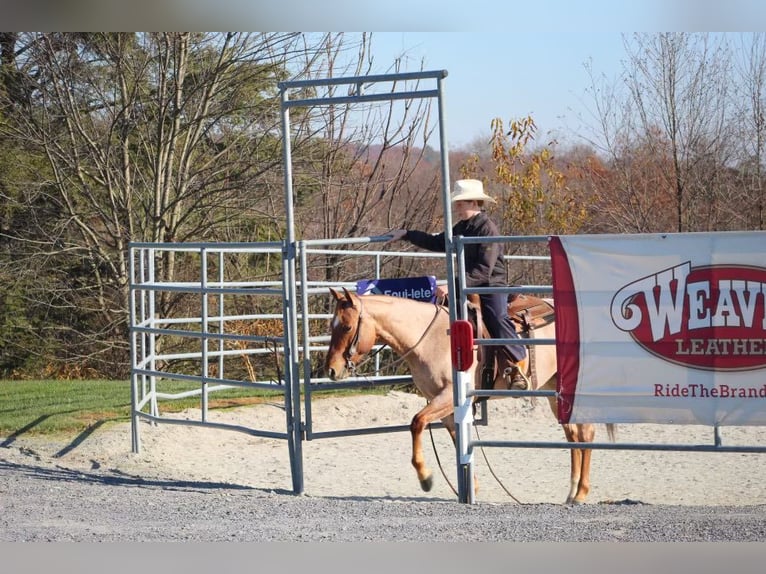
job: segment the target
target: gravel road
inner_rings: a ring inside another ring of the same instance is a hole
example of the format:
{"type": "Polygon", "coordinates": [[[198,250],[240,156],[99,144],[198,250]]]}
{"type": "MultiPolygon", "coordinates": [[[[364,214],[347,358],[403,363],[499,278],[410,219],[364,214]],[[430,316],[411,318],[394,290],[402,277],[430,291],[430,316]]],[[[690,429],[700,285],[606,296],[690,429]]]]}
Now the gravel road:
{"type": "MultiPolygon", "coordinates": [[[[97,428],[74,438],[16,435],[0,439],[0,542],[65,541],[86,542],[268,542],[272,541],[355,542],[367,541],[390,542],[766,542],[766,488],[763,455],[725,454],[599,452],[593,470],[593,488],[587,505],[569,507],[559,503],[566,495],[569,453],[548,449],[501,449],[488,452],[493,467],[524,504],[515,503],[487,476],[488,464],[477,460],[480,490],[476,505],[459,504],[441,476],[430,493],[421,493],[409,464],[409,436],[380,434],[311,441],[303,446],[306,495],[294,495],[284,443],[223,430],[191,428],[171,424],[142,427],[142,454],[130,453],[130,426],[122,423],[97,428]]],[[[406,422],[421,406],[421,399],[402,392],[381,396],[358,396],[330,401],[317,401],[313,406],[315,428],[353,428],[361,420],[383,425],[406,422]]],[[[530,436],[542,440],[561,440],[561,432],[546,410],[515,400],[494,405],[492,424],[482,430],[482,438],[530,436]]],[[[217,422],[268,428],[284,425],[284,412],[268,404],[216,412],[217,422]]],[[[702,441],[696,429],[634,425],[621,429],[620,439],[626,441],[702,441]]],[[[726,444],[764,444],[766,428],[727,429],[726,444]]],[[[434,433],[435,451],[447,455],[453,448],[446,433],[434,433]]]]}
{"type": "Polygon", "coordinates": [[[3,459],[0,451],[0,541],[206,541],[383,541],[436,542],[548,541],[571,542],[596,541],[648,542],[727,541],[766,541],[766,506],[682,506],[639,504],[630,500],[572,506],[550,504],[480,503],[465,506],[452,500],[405,498],[317,497],[235,486],[223,483],[149,480],[98,469],[86,472],[33,463],[21,464],[3,459]]]}

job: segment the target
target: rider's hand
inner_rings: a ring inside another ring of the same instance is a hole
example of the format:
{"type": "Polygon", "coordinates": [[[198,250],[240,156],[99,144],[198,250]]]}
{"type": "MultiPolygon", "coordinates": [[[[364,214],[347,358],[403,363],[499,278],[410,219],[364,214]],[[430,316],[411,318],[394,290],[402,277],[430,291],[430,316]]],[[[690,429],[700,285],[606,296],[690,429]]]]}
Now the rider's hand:
{"type": "Polygon", "coordinates": [[[406,235],[407,231],[406,229],[396,229],[398,230],[393,230],[388,233],[389,237],[391,238],[386,241],[386,243],[402,239],[405,235],[406,235]]]}

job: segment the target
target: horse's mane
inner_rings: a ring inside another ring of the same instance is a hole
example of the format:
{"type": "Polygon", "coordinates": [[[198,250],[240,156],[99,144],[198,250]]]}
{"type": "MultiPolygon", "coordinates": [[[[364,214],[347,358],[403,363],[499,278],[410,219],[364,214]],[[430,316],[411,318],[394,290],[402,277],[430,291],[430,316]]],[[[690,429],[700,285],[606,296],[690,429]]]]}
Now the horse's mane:
{"type": "Polygon", "coordinates": [[[447,309],[446,305],[403,297],[384,294],[362,294],[364,295],[357,294],[357,296],[364,301],[373,300],[390,305],[395,303],[398,304],[413,304],[416,306],[438,307],[447,309]]]}

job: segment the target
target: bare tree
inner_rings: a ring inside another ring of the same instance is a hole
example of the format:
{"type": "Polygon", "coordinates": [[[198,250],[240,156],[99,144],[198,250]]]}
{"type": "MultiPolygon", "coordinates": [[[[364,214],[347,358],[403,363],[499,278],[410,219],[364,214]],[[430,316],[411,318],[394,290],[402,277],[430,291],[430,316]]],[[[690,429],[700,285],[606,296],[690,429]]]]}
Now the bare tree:
{"type": "MultiPolygon", "coordinates": [[[[35,166],[34,176],[0,192],[15,216],[0,230],[2,242],[13,255],[0,262],[36,315],[49,317],[45,329],[36,331],[39,342],[60,341],[58,360],[115,374],[114,364],[126,365],[127,348],[128,244],[132,241],[163,242],[282,239],[284,230],[283,179],[278,81],[329,73],[336,54],[355,53],[359,72],[363,71],[368,39],[327,34],[265,33],[124,33],[90,34],[27,33],[0,37],[4,89],[0,91],[0,138],[24,149],[24,163],[35,166]]],[[[296,116],[299,127],[294,146],[298,163],[308,167],[304,181],[334,181],[320,190],[353,190],[355,224],[327,229],[331,234],[364,232],[368,214],[378,209],[374,199],[381,176],[358,169],[363,163],[349,154],[351,138],[328,131],[339,125],[333,117],[320,124],[310,110],[296,116]]],[[[193,273],[169,254],[158,269],[161,278],[169,280],[193,273]]],[[[313,213],[316,189],[309,187],[303,197],[305,214],[313,213]]],[[[50,354],[50,345],[27,345],[24,352],[50,354]]],[[[165,312],[182,299],[169,297],[160,302],[165,312]]]]}
{"type": "MultiPolygon", "coordinates": [[[[629,197],[645,192],[635,185],[636,178],[645,179],[635,168],[652,168],[643,161],[637,165],[631,159],[631,150],[641,149],[640,158],[655,158],[653,173],[664,178],[653,185],[657,199],[646,207],[671,209],[673,217],[664,231],[712,230],[726,227],[725,208],[731,189],[729,168],[735,158],[732,142],[733,112],[730,88],[731,82],[729,45],[724,38],[707,34],[664,33],[660,34],[637,34],[624,42],[628,56],[620,86],[598,81],[591,74],[596,120],[612,168],[620,172],[618,195],[629,197]],[[671,193],[670,201],[661,199],[664,193],[671,193]]],[[[655,220],[665,221],[665,213],[657,213],[655,220]]],[[[639,228],[631,231],[647,231],[651,229],[639,228]]]]}
{"type": "MultiPolygon", "coordinates": [[[[309,111],[303,122],[314,127],[313,154],[305,154],[303,162],[294,167],[298,202],[296,217],[304,237],[334,238],[379,236],[393,228],[433,226],[439,205],[439,158],[430,145],[435,136],[436,122],[431,99],[414,98],[369,104],[349,103],[320,105],[309,111]]],[[[346,53],[347,45],[339,37],[327,36],[322,57],[323,65],[312,68],[310,78],[360,77],[374,72],[376,63],[372,55],[373,35],[364,34],[352,58],[346,53]]],[[[348,281],[372,276],[375,260],[331,254],[317,260],[314,272],[324,280],[331,281],[342,279],[348,281]]],[[[418,89],[418,82],[395,80],[366,87],[366,92],[384,93],[418,89]]],[[[331,98],[357,86],[328,85],[319,95],[331,98]]],[[[401,261],[391,259],[383,263],[397,266],[386,271],[392,275],[407,273],[413,269],[401,261]]],[[[399,59],[388,72],[394,74],[401,71],[399,59]]]]}
{"type": "Polygon", "coordinates": [[[738,53],[740,57],[736,59],[737,83],[741,90],[736,101],[736,107],[740,121],[740,131],[736,141],[741,143],[737,173],[741,184],[740,192],[731,198],[732,209],[730,210],[732,217],[739,221],[741,228],[763,230],[766,223],[766,203],[763,167],[766,156],[766,34],[756,33],[742,39],[738,53]]]}

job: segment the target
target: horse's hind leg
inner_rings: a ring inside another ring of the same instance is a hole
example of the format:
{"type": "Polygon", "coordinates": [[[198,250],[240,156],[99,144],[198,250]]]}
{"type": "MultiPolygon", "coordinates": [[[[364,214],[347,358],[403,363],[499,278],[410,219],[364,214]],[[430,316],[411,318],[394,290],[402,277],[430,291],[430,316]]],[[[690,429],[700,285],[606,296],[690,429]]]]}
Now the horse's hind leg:
{"type": "Polygon", "coordinates": [[[582,464],[582,451],[579,449],[570,449],[570,456],[571,460],[570,465],[570,482],[569,491],[566,499],[565,504],[573,504],[577,495],[580,481],[580,471],[582,464]]]}
{"type": "MultiPolygon", "coordinates": [[[[592,449],[570,449],[571,453],[570,482],[570,489],[566,501],[567,504],[580,504],[584,503],[590,489],[590,465],[592,449]]],[[[595,427],[591,424],[565,424],[563,426],[566,437],[569,442],[576,442],[580,443],[593,441],[595,434],[595,427]]]]}
{"type": "Polygon", "coordinates": [[[410,425],[412,440],[412,464],[415,470],[422,489],[429,492],[433,485],[433,478],[431,470],[426,466],[422,446],[422,433],[430,423],[448,416],[454,410],[451,387],[447,392],[443,392],[437,396],[415,415],[410,425]]]}
{"type": "MultiPolygon", "coordinates": [[[[551,390],[555,391],[557,386],[557,373],[555,372],[549,378],[540,388],[540,390],[544,390],[546,391],[551,390]]],[[[557,398],[554,396],[548,396],[548,400],[550,408],[554,417],[554,418],[558,419],[558,411],[557,398]]]]}
{"type": "Polygon", "coordinates": [[[590,466],[592,453],[592,449],[581,449],[581,475],[577,493],[573,501],[574,504],[584,504],[590,490],[590,466]]]}

